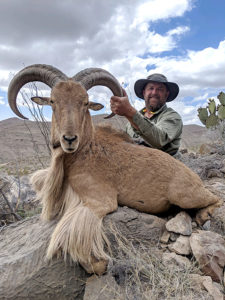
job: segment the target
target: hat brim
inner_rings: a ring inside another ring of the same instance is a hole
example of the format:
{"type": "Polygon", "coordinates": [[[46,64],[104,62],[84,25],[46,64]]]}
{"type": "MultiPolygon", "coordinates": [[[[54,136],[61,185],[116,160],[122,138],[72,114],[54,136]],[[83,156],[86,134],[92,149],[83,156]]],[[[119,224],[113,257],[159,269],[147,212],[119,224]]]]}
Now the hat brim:
{"type": "MultiPolygon", "coordinates": [[[[169,93],[169,95],[166,101],[167,102],[173,101],[177,96],[179,92],[179,86],[175,83],[165,81],[167,82],[159,82],[164,84],[168,87],[169,93]]],[[[143,90],[146,84],[151,82],[155,82],[157,81],[146,79],[141,79],[137,80],[134,86],[134,90],[136,94],[139,98],[144,99],[143,92],[143,90]]]]}

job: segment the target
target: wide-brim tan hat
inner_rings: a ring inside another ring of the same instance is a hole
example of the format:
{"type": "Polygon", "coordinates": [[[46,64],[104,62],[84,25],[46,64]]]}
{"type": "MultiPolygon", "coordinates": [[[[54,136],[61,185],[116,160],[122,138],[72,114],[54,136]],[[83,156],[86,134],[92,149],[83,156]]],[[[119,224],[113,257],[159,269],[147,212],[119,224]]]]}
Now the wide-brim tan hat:
{"type": "Polygon", "coordinates": [[[139,98],[144,99],[143,95],[143,91],[146,84],[150,82],[153,82],[164,83],[167,87],[169,91],[169,95],[166,101],[167,102],[173,101],[177,96],[179,92],[179,87],[176,83],[172,82],[168,82],[167,77],[161,74],[156,73],[151,75],[150,75],[146,78],[148,79],[141,79],[137,80],[134,86],[134,90],[136,94],[139,98]]]}

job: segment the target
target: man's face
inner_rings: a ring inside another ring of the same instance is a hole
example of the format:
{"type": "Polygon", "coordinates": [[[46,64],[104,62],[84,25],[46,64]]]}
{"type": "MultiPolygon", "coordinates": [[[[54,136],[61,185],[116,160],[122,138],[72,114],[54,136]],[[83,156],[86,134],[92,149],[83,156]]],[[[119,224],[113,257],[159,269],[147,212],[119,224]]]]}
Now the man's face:
{"type": "Polygon", "coordinates": [[[169,91],[168,91],[166,86],[162,83],[152,82],[153,83],[148,83],[145,87],[143,91],[143,95],[145,100],[146,108],[150,111],[156,111],[162,107],[166,102],[167,99],[169,95],[169,91]]]}

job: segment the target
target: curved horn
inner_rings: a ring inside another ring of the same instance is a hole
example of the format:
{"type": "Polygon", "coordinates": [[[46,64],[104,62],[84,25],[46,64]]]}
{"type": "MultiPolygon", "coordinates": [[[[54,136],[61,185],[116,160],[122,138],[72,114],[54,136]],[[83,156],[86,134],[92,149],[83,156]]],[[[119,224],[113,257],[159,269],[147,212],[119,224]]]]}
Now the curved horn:
{"type": "Polygon", "coordinates": [[[34,64],[23,69],[14,76],[10,83],[8,91],[8,102],[10,106],[10,107],[16,115],[24,119],[28,119],[22,115],[19,111],[17,107],[16,100],[18,93],[22,86],[29,82],[38,81],[42,82],[46,84],[51,88],[59,81],[68,80],[68,77],[63,73],[61,71],[54,67],[49,65],[39,64],[34,64]]]}
{"type": "MultiPolygon", "coordinates": [[[[122,88],[121,87],[118,81],[112,74],[105,70],[100,68],[87,68],[78,73],[74,76],[71,78],[75,81],[77,81],[81,83],[85,88],[87,90],[95,86],[100,85],[108,87],[112,92],[114,96],[123,96],[122,88]]],[[[113,117],[116,114],[112,113],[106,117],[105,118],[105,119],[113,117]]]]}

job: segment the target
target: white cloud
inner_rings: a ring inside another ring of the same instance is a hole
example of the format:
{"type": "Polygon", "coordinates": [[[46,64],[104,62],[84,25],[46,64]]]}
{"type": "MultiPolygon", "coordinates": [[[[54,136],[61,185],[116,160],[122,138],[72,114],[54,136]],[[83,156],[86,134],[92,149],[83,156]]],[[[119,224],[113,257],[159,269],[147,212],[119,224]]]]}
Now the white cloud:
{"type": "Polygon", "coordinates": [[[163,0],[153,0],[151,1],[146,1],[138,7],[136,16],[134,22],[135,25],[138,24],[145,22],[161,20],[162,19],[167,19],[173,17],[179,17],[183,15],[184,13],[192,8],[192,1],[186,0],[175,0],[171,1],[163,0]]]}
{"type": "Polygon", "coordinates": [[[183,0],[176,0],[171,2],[159,0],[150,1],[134,0],[131,2],[127,0],[114,1],[110,0],[106,1],[102,0],[89,2],[78,0],[75,2],[67,0],[63,1],[56,0],[53,7],[50,0],[39,0],[32,8],[27,0],[22,0],[23,5],[18,4],[16,0],[10,0],[1,4],[2,17],[0,20],[0,32],[1,36],[0,49],[0,56],[5,58],[0,63],[0,69],[5,69],[13,71],[20,69],[24,66],[34,63],[45,63],[52,64],[68,72],[78,71],[79,67],[92,65],[101,65],[107,62],[113,61],[120,57],[128,57],[142,55],[146,52],[161,52],[171,50],[175,45],[173,34],[160,35],[154,32],[148,31],[148,22],[154,21],[158,19],[180,16],[191,8],[191,1],[183,0]],[[147,4],[150,8],[150,12],[152,12],[151,7],[158,7],[159,15],[154,12],[146,15],[141,12],[147,4]],[[131,25],[137,17],[140,21],[135,27],[131,25]],[[31,11],[36,10],[33,15],[31,11]]]}
{"type": "Polygon", "coordinates": [[[187,26],[179,26],[174,29],[168,31],[167,34],[170,36],[174,35],[178,35],[178,36],[183,34],[189,31],[191,29],[187,26]]]}
{"type": "Polygon", "coordinates": [[[209,97],[209,93],[208,92],[204,93],[204,94],[193,98],[191,102],[192,103],[198,102],[203,100],[206,101],[209,97]]]}
{"type": "MultiPolygon", "coordinates": [[[[138,100],[135,95],[133,89],[134,82],[140,78],[146,78],[149,73],[146,66],[150,67],[151,71],[165,74],[169,80],[177,82],[180,87],[180,93],[178,99],[171,104],[177,109],[183,117],[185,122],[198,122],[195,104],[200,102],[224,89],[225,67],[225,41],[221,42],[217,48],[208,48],[197,51],[189,50],[181,56],[159,56],[164,52],[176,49],[179,41],[191,28],[182,24],[181,18],[178,26],[171,27],[167,32],[161,34],[153,30],[152,24],[160,21],[169,22],[170,18],[181,17],[193,8],[194,0],[175,0],[171,1],[165,0],[95,0],[91,1],[79,0],[74,1],[68,0],[55,0],[53,5],[51,0],[39,0],[31,6],[29,0],[11,0],[1,2],[0,33],[1,37],[0,46],[0,56],[5,58],[0,61],[0,89],[5,92],[13,74],[25,66],[36,63],[43,63],[54,65],[70,77],[82,69],[89,67],[102,67],[109,71],[121,82],[129,84],[127,90],[136,108],[140,109],[143,105],[143,101],[138,100]],[[189,96],[194,99],[190,102],[184,100],[189,96]]],[[[97,100],[105,105],[107,111],[109,111],[109,100],[112,92],[102,87],[97,87],[89,90],[90,100],[97,100]]],[[[46,87],[40,87],[43,94],[48,93],[46,87]]],[[[18,98],[18,104],[20,107],[22,99],[18,98]]]]}
{"type": "Polygon", "coordinates": [[[155,67],[155,72],[163,73],[167,75],[168,80],[177,82],[180,86],[180,98],[188,96],[196,97],[199,96],[200,90],[209,89],[214,89],[214,94],[216,88],[218,92],[224,88],[225,68],[225,41],[220,41],[218,48],[208,48],[198,51],[188,51],[187,55],[182,57],[157,57],[155,60],[153,57],[152,62],[155,67]]]}
{"type": "Polygon", "coordinates": [[[195,124],[202,125],[197,115],[198,114],[196,106],[190,105],[187,106],[184,102],[175,100],[174,102],[168,103],[168,107],[169,106],[176,110],[182,117],[183,123],[187,125],[188,124],[195,124]]]}

